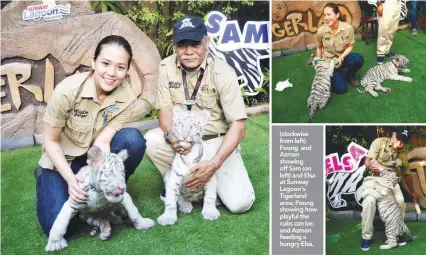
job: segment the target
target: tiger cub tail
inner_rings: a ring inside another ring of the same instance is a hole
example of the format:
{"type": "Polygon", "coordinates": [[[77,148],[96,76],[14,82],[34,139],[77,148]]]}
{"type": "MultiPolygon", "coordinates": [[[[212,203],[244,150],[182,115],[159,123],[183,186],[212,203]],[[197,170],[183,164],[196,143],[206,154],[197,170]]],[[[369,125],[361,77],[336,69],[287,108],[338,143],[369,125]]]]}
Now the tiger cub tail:
{"type": "Polygon", "coordinates": [[[312,105],[310,109],[310,114],[308,120],[307,119],[306,123],[310,123],[312,121],[313,117],[315,114],[318,107],[316,104],[314,105],[312,105]]]}

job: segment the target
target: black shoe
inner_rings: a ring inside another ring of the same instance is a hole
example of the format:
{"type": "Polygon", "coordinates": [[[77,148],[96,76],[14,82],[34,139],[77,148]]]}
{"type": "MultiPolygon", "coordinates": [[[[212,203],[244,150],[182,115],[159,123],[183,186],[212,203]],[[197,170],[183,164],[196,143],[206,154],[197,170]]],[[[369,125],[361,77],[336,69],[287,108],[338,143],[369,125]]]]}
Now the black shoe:
{"type": "Polygon", "coordinates": [[[42,172],[42,168],[39,166],[35,168],[34,171],[34,176],[36,180],[37,180],[39,176],[40,176],[42,172]]]}

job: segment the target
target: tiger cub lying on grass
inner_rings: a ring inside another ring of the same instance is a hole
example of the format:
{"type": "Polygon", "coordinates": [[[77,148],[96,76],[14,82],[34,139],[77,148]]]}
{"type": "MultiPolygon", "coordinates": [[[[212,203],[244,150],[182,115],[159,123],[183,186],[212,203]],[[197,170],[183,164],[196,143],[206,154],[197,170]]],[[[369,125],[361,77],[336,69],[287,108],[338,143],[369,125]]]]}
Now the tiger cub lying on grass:
{"type": "Polygon", "coordinates": [[[69,223],[72,217],[78,212],[80,212],[80,218],[85,220],[88,224],[100,229],[100,239],[105,240],[109,239],[111,235],[111,227],[109,219],[99,218],[93,218],[92,213],[111,208],[110,213],[111,218],[118,222],[122,221],[113,213],[114,205],[122,205],[126,210],[130,220],[133,222],[135,228],[139,230],[148,229],[154,226],[154,221],[150,219],[142,217],[138,211],[126,189],[124,161],[128,157],[127,150],[123,150],[117,154],[102,152],[99,147],[93,146],[88,150],[88,165],[81,168],[77,174],[84,179],[84,183],[79,183],[79,186],[89,194],[87,204],[74,204],[67,200],[63,206],[53,225],[49,235],[48,243],[45,249],[47,251],[52,251],[61,250],[67,247],[67,242],[63,237],[66,232],[69,223]]]}
{"type": "Polygon", "coordinates": [[[219,218],[220,214],[216,207],[216,200],[217,196],[216,189],[216,177],[214,174],[206,185],[203,190],[191,190],[184,187],[183,184],[191,169],[197,162],[209,159],[209,155],[203,151],[203,127],[210,116],[210,112],[206,111],[197,112],[185,111],[175,108],[173,110],[173,125],[172,134],[179,140],[181,145],[186,148],[192,146],[191,152],[186,155],[176,154],[172,164],[172,169],[166,173],[164,179],[166,187],[165,210],[163,214],[157,219],[158,223],[164,226],[176,224],[177,218],[177,204],[178,202],[180,211],[184,213],[190,213],[193,209],[191,201],[199,201],[204,198],[202,213],[204,219],[215,220],[219,218]]]}
{"type": "Polygon", "coordinates": [[[362,79],[361,82],[362,87],[364,87],[364,91],[362,91],[357,88],[358,92],[363,93],[368,93],[375,97],[379,94],[373,90],[380,90],[386,93],[390,92],[392,90],[386,87],[382,87],[381,83],[386,80],[396,80],[408,82],[412,82],[413,80],[412,78],[399,75],[398,76],[398,72],[408,73],[411,70],[407,69],[409,61],[405,56],[396,54],[392,61],[370,68],[362,79]]]}

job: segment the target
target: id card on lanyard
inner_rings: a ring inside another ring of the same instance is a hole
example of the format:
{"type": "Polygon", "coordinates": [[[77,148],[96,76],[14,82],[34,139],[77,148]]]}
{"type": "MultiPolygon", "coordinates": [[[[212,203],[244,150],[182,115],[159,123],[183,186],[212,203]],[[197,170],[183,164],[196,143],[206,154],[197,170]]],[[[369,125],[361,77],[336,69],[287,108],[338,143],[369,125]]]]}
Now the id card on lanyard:
{"type": "Polygon", "coordinates": [[[186,73],[183,69],[182,72],[182,78],[185,95],[185,100],[182,104],[186,105],[188,110],[191,111],[192,107],[192,105],[194,105],[196,101],[196,95],[198,91],[200,85],[204,74],[204,69],[200,69],[200,74],[198,78],[192,94],[190,97],[189,95],[186,78],[186,73]]]}
{"type": "Polygon", "coordinates": [[[398,151],[396,155],[394,158],[394,154],[391,150],[392,164],[392,166],[395,170],[396,169],[396,165],[398,164],[396,164],[398,156],[399,156],[399,152],[398,151]]]}

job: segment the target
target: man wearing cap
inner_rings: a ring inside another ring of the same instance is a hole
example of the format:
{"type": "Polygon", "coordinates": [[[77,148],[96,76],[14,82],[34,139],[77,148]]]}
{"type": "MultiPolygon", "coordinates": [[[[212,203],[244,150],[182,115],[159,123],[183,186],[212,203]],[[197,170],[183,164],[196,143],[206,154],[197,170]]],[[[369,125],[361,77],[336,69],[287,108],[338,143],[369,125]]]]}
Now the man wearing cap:
{"type": "MultiPolygon", "coordinates": [[[[414,190],[412,178],[409,173],[407,152],[402,151],[405,144],[407,144],[409,140],[409,133],[407,129],[399,129],[392,133],[392,138],[386,137],[377,138],[373,141],[366,157],[365,164],[367,171],[368,177],[364,178],[363,189],[364,192],[362,206],[362,234],[361,249],[365,251],[369,250],[374,230],[373,227],[373,223],[376,211],[376,199],[371,195],[369,195],[368,189],[371,188],[375,189],[376,181],[380,176],[381,169],[375,164],[373,166],[372,161],[375,160],[382,166],[384,170],[394,172],[398,175],[403,175],[409,189],[410,194],[412,198],[418,200],[418,196],[414,190]]],[[[399,184],[396,184],[394,191],[394,196],[400,207],[403,218],[405,215],[405,202],[399,184]]],[[[403,246],[407,242],[400,237],[398,241],[398,246],[403,246]]]]}
{"type": "Polygon", "coordinates": [[[170,134],[172,126],[172,108],[176,107],[186,110],[196,111],[207,110],[212,114],[204,128],[204,150],[212,152],[211,155],[215,155],[211,160],[199,162],[190,170],[190,174],[184,182],[185,187],[201,190],[215,173],[217,177],[217,192],[223,204],[233,213],[242,213],[251,208],[255,198],[254,191],[241,157],[240,143],[245,133],[245,121],[247,117],[245,107],[236,75],[234,71],[226,62],[212,57],[208,51],[209,39],[204,21],[200,17],[194,16],[185,16],[174,24],[173,42],[176,53],[166,58],[160,63],[158,88],[156,106],[159,111],[160,128],[149,131],[146,135],[147,145],[146,154],[163,175],[169,170],[176,153],[185,155],[190,152],[190,148],[181,148],[177,139],[170,134]]]}

